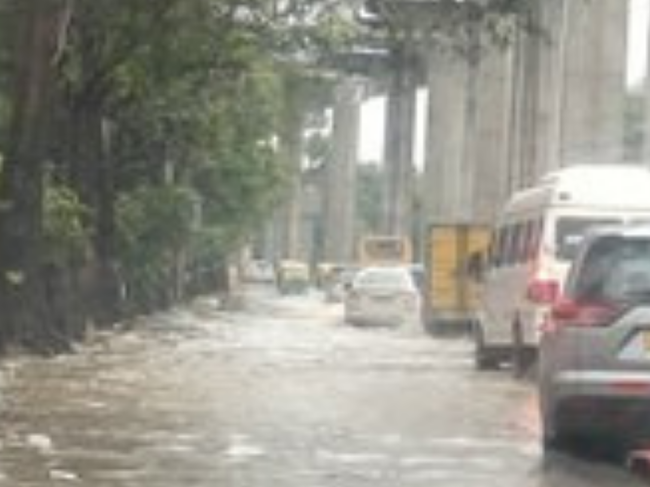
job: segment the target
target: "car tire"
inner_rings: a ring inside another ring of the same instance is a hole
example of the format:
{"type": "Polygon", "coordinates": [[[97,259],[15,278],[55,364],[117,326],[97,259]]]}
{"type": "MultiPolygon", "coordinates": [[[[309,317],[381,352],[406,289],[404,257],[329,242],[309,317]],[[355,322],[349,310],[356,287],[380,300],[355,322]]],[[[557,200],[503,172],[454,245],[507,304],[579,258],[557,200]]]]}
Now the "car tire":
{"type": "Polygon", "coordinates": [[[499,366],[499,360],[495,351],[486,345],[481,325],[475,322],[472,326],[474,341],[474,354],[475,368],[480,371],[493,370],[497,369],[499,366]]]}
{"type": "Polygon", "coordinates": [[[554,414],[541,410],[541,434],[542,432],[541,444],[544,455],[552,455],[556,453],[563,453],[568,452],[576,448],[576,436],[566,431],[562,426],[558,425],[556,420],[551,418],[546,414],[554,414]]]}
{"type": "Polygon", "coordinates": [[[544,455],[546,456],[550,454],[560,453],[566,450],[566,445],[561,439],[554,435],[550,436],[544,434],[542,438],[542,450],[544,455]]]}
{"type": "Polygon", "coordinates": [[[513,376],[516,378],[522,378],[527,376],[533,368],[536,362],[536,350],[524,343],[522,324],[519,320],[515,320],[512,325],[512,340],[511,357],[513,376]]]}
{"type": "Polygon", "coordinates": [[[558,432],[552,431],[548,424],[549,420],[547,419],[542,419],[542,426],[541,424],[542,433],[541,444],[544,455],[560,452],[566,449],[566,441],[558,432]]]}

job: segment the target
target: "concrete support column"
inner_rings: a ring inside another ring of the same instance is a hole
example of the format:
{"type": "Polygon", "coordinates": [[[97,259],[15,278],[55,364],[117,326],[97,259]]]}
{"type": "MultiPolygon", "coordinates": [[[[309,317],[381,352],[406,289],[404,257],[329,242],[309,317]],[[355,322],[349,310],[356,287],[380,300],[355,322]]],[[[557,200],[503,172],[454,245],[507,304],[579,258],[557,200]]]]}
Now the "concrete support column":
{"type": "Polygon", "coordinates": [[[360,113],[360,106],[362,99],[362,88],[356,81],[346,80],[337,87],[334,111],[333,138],[333,154],[326,167],[325,184],[323,235],[324,241],[324,258],[330,261],[349,261],[353,259],[355,236],[355,223],[357,159],[360,113]]]}
{"type": "Polygon", "coordinates": [[[538,0],[531,10],[529,20],[532,25],[539,25],[548,35],[542,38],[537,32],[532,34],[523,30],[518,32],[514,41],[512,63],[511,135],[509,144],[508,187],[511,193],[523,187],[531,185],[540,175],[548,171],[550,167],[558,167],[557,156],[552,153],[553,139],[558,133],[552,128],[557,119],[559,97],[558,93],[560,73],[552,61],[552,54],[556,48],[554,33],[555,26],[547,25],[543,19],[545,9],[551,11],[551,4],[557,0],[544,0],[551,3],[542,3],[538,0]]]}
{"type": "Polygon", "coordinates": [[[414,181],[414,158],[413,149],[415,130],[416,101],[417,87],[413,70],[411,46],[406,42],[396,54],[398,67],[394,75],[388,92],[385,143],[386,192],[384,233],[399,235],[410,235],[412,230],[414,181]]]}
{"type": "Polygon", "coordinates": [[[495,48],[486,48],[482,53],[475,71],[476,79],[472,96],[475,96],[474,109],[468,109],[468,117],[475,117],[473,122],[467,121],[470,128],[466,143],[465,165],[462,171],[471,173],[473,182],[471,195],[471,217],[473,222],[491,222],[509,195],[508,177],[508,145],[511,117],[512,69],[513,52],[510,47],[502,50],[495,48]]]}
{"type": "MultiPolygon", "coordinates": [[[[645,96],[644,119],[644,131],[643,146],[642,161],[644,165],[650,167],[650,31],[647,38],[647,61],[644,85],[645,96]]],[[[645,19],[649,23],[650,19],[645,19]]]]}
{"type": "Polygon", "coordinates": [[[564,73],[566,68],[565,41],[568,34],[567,5],[564,0],[538,0],[536,7],[533,12],[533,22],[539,24],[547,34],[544,38],[538,35],[528,36],[529,48],[537,52],[536,87],[537,104],[536,108],[537,130],[537,164],[529,179],[526,183],[531,184],[541,176],[562,166],[561,151],[563,123],[564,83],[564,73]]]}
{"type": "Polygon", "coordinates": [[[563,165],[578,163],[621,163],[623,159],[623,116],[624,112],[627,35],[627,18],[629,5],[627,0],[594,0],[586,1],[564,0],[563,7],[565,25],[559,41],[563,46],[564,55],[563,104],[560,157],[563,165]]]}
{"type": "Polygon", "coordinates": [[[463,172],[464,149],[466,129],[466,112],[468,73],[468,64],[453,54],[436,51],[434,47],[430,51],[427,69],[427,81],[429,93],[428,120],[427,125],[423,201],[424,217],[425,223],[446,223],[460,221],[470,220],[470,209],[462,203],[469,201],[468,186],[469,175],[463,172]]]}

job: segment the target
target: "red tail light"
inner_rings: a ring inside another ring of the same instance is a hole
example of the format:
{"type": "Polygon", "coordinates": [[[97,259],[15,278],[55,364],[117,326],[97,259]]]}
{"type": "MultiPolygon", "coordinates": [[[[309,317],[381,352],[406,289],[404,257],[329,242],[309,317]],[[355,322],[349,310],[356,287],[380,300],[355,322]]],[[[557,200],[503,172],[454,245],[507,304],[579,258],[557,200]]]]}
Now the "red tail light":
{"type": "Polygon", "coordinates": [[[550,322],[549,324],[551,329],[555,329],[563,327],[595,327],[606,326],[611,323],[614,318],[621,313],[622,309],[618,306],[608,303],[594,302],[576,301],[568,299],[561,299],[551,308],[550,322]]]}
{"type": "Polygon", "coordinates": [[[550,304],[555,301],[559,293],[559,281],[548,279],[535,279],[530,281],[527,288],[526,295],[528,300],[536,304],[550,304]]]}

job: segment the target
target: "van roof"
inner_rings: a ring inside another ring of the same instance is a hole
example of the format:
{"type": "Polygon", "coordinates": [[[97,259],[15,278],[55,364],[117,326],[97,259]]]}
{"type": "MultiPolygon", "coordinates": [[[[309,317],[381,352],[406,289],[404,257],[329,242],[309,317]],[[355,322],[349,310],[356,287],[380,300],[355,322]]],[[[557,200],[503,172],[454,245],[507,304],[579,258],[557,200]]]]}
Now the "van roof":
{"type": "Polygon", "coordinates": [[[638,164],[581,164],[566,167],[550,172],[542,176],[539,180],[539,184],[556,184],[576,182],[585,178],[619,178],[626,180],[630,178],[643,177],[650,177],[650,171],[648,167],[638,164]]]}
{"type": "Polygon", "coordinates": [[[650,239],[650,223],[630,223],[628,224],[609,225],[597,226],[588,230],[587,235],[592,238],[596,238],[606,236],[616,236],[634,238],[646,238],[650,239]]]}
{"type": "Polygon", "coordinates": [[[588,206],[596,208],[613,209],[646,210],[650,212],[650,168],[638,165],[577,165],[558,170],[541,177],[537,185],[520,191],[514,194],[507,205],[507,211],[514,212],[527,210],[545,206],[588,206]]]}

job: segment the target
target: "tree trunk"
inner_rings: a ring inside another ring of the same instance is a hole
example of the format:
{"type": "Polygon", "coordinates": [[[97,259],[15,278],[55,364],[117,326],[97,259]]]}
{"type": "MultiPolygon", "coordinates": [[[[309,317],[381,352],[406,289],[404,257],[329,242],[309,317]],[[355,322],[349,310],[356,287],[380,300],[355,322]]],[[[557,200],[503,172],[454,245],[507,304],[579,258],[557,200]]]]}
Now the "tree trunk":
{"type": "Polygon", "coordinates": [[[71,184],[80,196],[83,203],[92,210],[94,217],[93,252],[91,258],[92,276],[87,284],[89,297],[88,310],[97,326],[110,326],[119,316],[119,296],[120,280],[116,269],[115,246],[115,217],[114,210],[115,194],[114,173],[110,151],[110,132],[102,114],[102,101],[90,99],[69,101],[72,132],[69,141],[71,147],[69,157],[71,184]]]}
{"type": "Polygon", "coordinates": [[[0,187],[1,206],[0,211],[0,332],[0,346],[5,350],[14,344],[37,352],[50,353],[61,351],[68,347],[67,341],[50,322],[46,307],[46,295],[41,264],[43,177],[44,165],[48,156],[51,131],[50,117],[56,65],[55,59],[62,32],[65,27],[70,7],[67,0],[14,0],[12,5],[16,18],[10,38],[13,64],[13,105],[11,114],[9,136],[0,187]]]}

